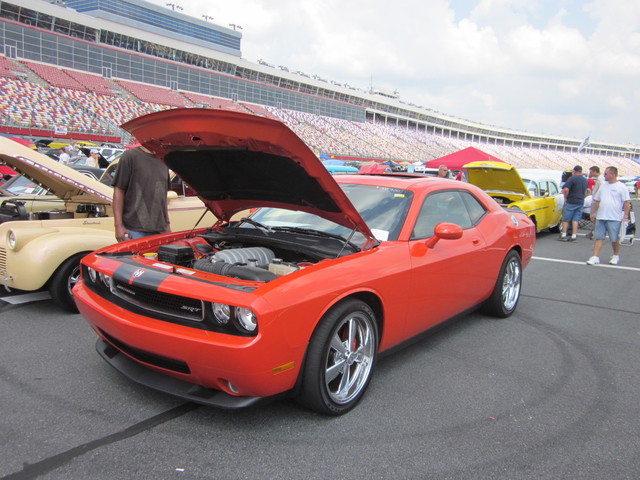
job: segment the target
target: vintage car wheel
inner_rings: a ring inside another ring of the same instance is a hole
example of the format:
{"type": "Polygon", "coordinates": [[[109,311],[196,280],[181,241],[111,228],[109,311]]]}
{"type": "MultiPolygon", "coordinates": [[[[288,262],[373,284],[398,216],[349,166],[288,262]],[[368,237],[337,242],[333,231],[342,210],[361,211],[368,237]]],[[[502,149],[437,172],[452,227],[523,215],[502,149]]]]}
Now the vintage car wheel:
{"type": "Polygon", "coordinates": [[[378,328],[374,313],[366,303],[352,298],[337,305],[326,314],[320,322],[311,339],[303,372],[302,385],[298,401],[304,405],[319,412],[331,415],[341,415],[352,409],[362,397],[368,385],[374,370],[378,346],[378,328]]]}
{"type": "Polygon", "coordinates": [[[66,260],[56,271],[50,280],[49,291],[54,302],[66,310],[73,313],[77,313],[78,309],[73,299],[72,289],[78,281],[80,276],[80,261],[87,253],[81,253],[73,256],[66,260]]]}
{"type": "Polygon", "coordinates": [[[495,286],[492,295],[482,306],[482,311],[490,315],[502,318],[508,317],[515,311],[520,295],[522,279],[522,269],[520,257],[516,251],[513,250],[508,253],[503,263],[495,286]]]}

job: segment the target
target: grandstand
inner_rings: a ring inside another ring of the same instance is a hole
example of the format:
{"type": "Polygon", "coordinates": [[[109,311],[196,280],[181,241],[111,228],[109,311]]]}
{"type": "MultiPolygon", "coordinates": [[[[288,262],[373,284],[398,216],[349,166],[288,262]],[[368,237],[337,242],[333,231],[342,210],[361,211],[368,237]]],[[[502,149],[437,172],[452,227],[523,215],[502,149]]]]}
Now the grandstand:
{"type": "Polygon", "coordinates": [[[274,68],[264,62],[253,64],[240,57],[240,33],[138,0],[111,0],[103,3],[86,0],[67,0],[63,6],[41,0],[14,0],[10,2],[0,1],[0,34],[3,50],[0,54],[0,132],[37,136],[52,136],[63,131],[67,138],[129,142],[129,137],[117,126],[132,118],[154,111],[179,107],[223,108],[272,117],[283,121],[316,152],[350,160],[428,161],[472,145],[519,167],[565,169],[577,164],[606,166],[615,164],[624,175],[640,175],[640,147],[598,142],[579,152],[581,140],[520,132],[488,126],[456,118],[404,103],[398,98],[374,92],[366,92],[274,68]],[[104,11],[101,6],[108,3],[114,10],[104,11]],[[154,19],[146,25],[139,18],[154,19]],[[192,38],[184,33],[198,31],[192,38]]]}

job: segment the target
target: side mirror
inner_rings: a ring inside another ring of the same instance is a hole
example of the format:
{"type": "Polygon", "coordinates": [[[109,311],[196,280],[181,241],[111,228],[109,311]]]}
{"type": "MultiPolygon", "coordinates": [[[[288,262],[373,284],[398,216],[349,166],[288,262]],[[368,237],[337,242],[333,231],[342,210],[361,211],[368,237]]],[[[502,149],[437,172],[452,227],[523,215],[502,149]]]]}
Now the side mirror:
{"type": "Polygon", "coordinates": [[[442,222],[437,224],[434,230],[434,235],[427,240],[426,243],[427,248],[434,248],[440,239],[446,240],[453,240],[461,238],[463,234],[463,229],[459,225],[452,223],[442,222]]]}

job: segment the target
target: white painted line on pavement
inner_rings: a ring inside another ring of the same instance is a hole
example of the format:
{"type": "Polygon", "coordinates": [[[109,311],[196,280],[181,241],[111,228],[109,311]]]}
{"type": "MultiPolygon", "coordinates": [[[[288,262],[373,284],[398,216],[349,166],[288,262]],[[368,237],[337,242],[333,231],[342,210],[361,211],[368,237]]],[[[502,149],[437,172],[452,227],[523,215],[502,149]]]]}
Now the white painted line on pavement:
{"type": "Polygon", "coordinates": [[[619,269],[627,270],[636,271],[640,272],[640,268],[635,267],[631,267],[620,265],[611,265],[607,263],[603,263],[595,265],[587,265],[585,261],[581,262],[579,261],[575,261],[560,259],[543,257],[533,256],[532,259],[553,262],[570,264],[581,265],[591,267],[601,267],[619,269]]]}
{"type": "Polygon", "coordinates": [[[22,294],[5,297],[0,298],[0,301],[3,301],[7,303],[16,305],[21,304],[37,301],[46,300],[52,298],[48,292],[34,292],[36,293],[22,294]]]}

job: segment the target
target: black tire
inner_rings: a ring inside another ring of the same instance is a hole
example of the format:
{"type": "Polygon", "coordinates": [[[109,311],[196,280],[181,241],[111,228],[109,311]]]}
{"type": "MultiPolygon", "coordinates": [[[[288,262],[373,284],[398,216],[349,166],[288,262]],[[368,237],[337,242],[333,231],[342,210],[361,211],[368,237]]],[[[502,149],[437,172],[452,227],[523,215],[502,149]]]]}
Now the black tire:
{"type": "Polygon", "coordinates": [[[491,297],[481,306],[481,311],[489,315],[501,318],[509,317],[515,310],[519,300],[522,282],[522,269],[520,257],[516,251],[512,250],[508,254],[503,262],[493,291],[491,297]]]}
{"type": "Polygon", "coordinates": [[[64,261],[60,267],[55,272],[49,282],[49,292],[54,302],[64,309],[72,313],[77,313],[78,310],[73,298],[71,290],[79,279],[80,273],[80,260],[88,253],[81,253],[73,256],[64,261]]]}
{"type": "Polygon", "coordinates": [[[300,393],[297,399],[302,405],[321,413],[331,415],[341,415],[354,408],[364,394],[372,376],[376,362],[379,339],[378,327],[374,313],[366,303],[355,299],[348,299],[333,307],[320,321],[310,341],[304,368],[300,393]]]}

